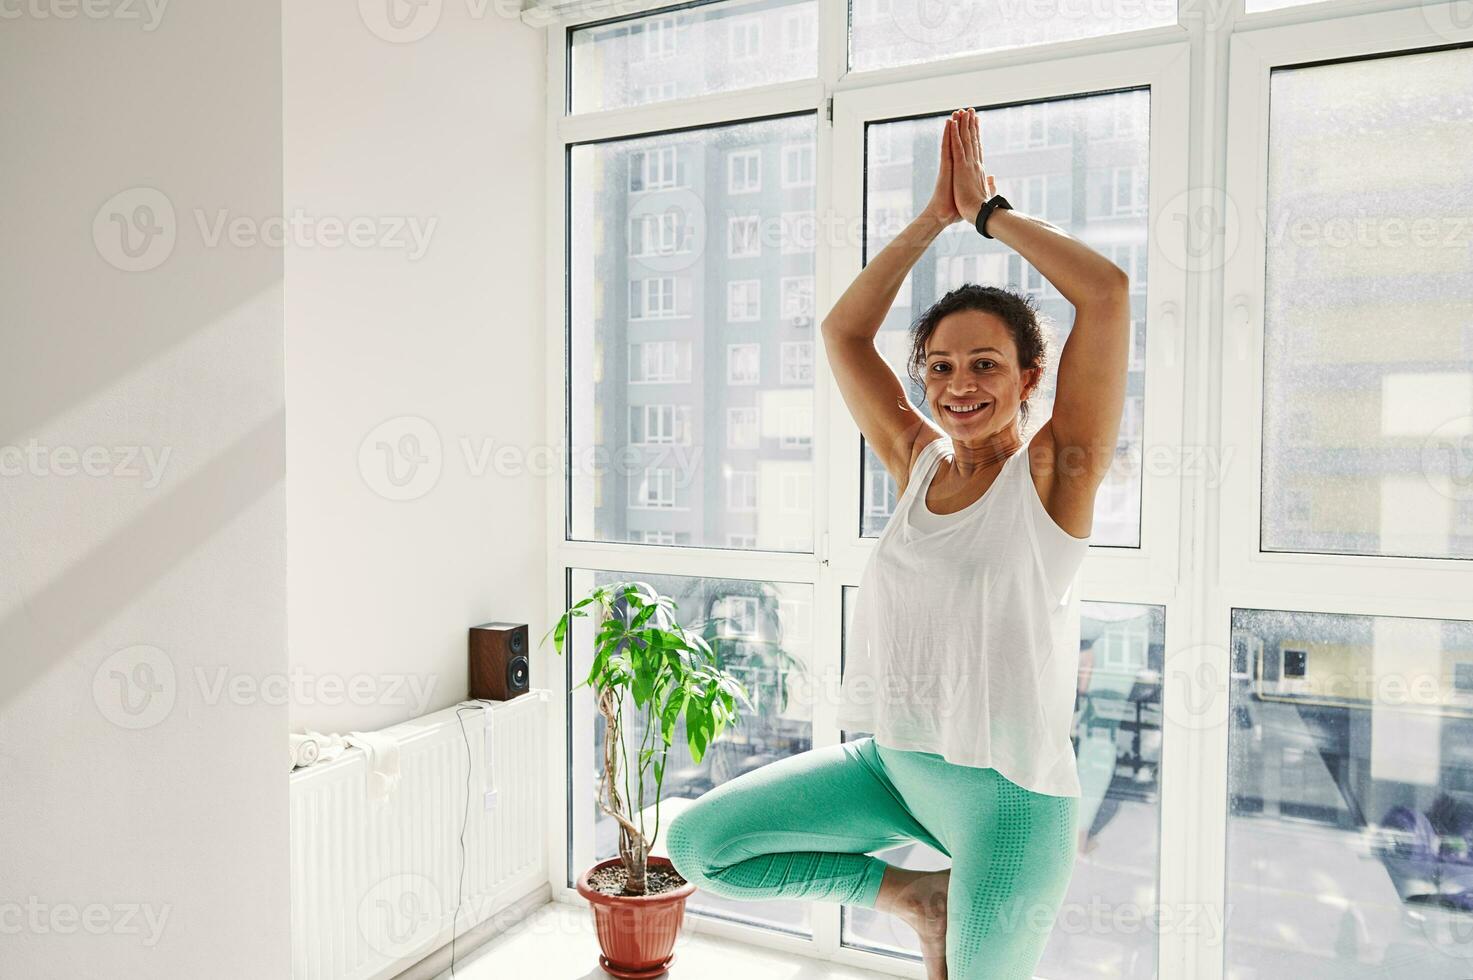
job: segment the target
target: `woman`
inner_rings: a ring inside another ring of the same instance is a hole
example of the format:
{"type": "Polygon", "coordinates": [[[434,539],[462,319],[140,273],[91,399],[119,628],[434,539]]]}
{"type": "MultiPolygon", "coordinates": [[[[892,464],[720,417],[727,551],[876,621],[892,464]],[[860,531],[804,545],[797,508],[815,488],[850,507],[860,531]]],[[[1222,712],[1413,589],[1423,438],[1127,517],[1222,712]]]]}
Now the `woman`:
{"type": "Polygon", "coordinates": [[[1095,495],[1114,456],[1125,391],[1129,324],[1128,281],[1121,269],[1055,226],[1005,208],[984,165],[978,118],[971,109],[955,111],[945,125],[937,183],[928,207],[867,265],[824,320],[823,335],[832,372],[859,430],[900,487],[899,501],[866,566],[846,658],[838,715],[841,728],[873,734],[777,761],[716,787],[671,821],[667,853],[682,876],[717,895],[738,899],[818,899],[852,904],[896,914],[919,934],[929,980],[1028,980],[1040,958],[1073,870],[1080,789],[1069,735],[1080,649],[1068,623],[1078,604],[1071,585],[1088,548],[1095,495]],[[923,386],[933,423],[918,412],[872,343],[902,283],[920,254],[947,226],[980,216],[982,232],[1018,251],[1075,306],[1076,320],[1059,362],[1053,415],[1025,442],[1021,429],[1048,362],[1048,342],[1027,297],[989,286],[965,285],[945,295],[915,323],[911,373],[923,386]],[[952,859],[946,871],[895,868],[867,853],[911,841],[923,841],[952,859]]]}

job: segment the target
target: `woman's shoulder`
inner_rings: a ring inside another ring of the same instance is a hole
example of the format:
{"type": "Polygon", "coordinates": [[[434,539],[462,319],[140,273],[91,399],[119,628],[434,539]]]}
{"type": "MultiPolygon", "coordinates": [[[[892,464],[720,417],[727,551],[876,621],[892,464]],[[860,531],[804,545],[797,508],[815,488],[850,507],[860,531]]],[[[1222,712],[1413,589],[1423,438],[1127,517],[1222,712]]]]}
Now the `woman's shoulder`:
{"type": "Polygon", "coordinates": [[[924,464],[931,454],[944,453],[951,441],[946,435],[927,426],[919,433],[912,445],[905,480],[898,485],[897,494],[902,496],[911,482],[917,475],[924,464]]]}

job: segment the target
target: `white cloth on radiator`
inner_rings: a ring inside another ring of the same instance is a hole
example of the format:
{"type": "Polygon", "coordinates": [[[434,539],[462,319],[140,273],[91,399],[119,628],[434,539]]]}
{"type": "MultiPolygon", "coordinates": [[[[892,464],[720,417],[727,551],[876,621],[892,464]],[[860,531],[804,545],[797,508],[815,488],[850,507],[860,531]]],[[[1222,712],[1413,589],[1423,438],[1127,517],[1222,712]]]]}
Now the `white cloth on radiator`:
{"type": "Polygon", "coordinates": [[[342,755],[348,747],[342,735],[334,734],[326,734],[314,731],[309,731],[300,734],[290,733],[293,769],[330,762],[342,755]],[[308,742],[314,745],[316,750],[307,750],[314,753],[310,759],[306,758],[303,749],[308,742]]]}
{"type": "Polygon", "coordinates": [[[383,731],[375,732],[350,732],[345,740],[347,745],[362,748],[365,753],[367,765],[367,794],[370,801],[379,802],[387,800],[396,789],[400,781],[399,744],[395,737],[383,731]]]}
{"type": "Polygon", "coordinates": [[[321,748],[320,743],[310,734],[289,733],[290,749],[290,760],[292,769],[308,766],[317,761],[321,748]]]}

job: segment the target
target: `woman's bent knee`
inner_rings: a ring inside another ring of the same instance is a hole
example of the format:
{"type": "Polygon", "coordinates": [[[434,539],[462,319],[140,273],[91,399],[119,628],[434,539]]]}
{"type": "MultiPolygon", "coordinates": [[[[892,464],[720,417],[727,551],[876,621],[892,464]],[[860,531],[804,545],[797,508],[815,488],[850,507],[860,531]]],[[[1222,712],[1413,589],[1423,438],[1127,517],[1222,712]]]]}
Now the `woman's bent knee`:
{"type": "Polygon", "coordinates": [[[696,821],[692,820],[693,810],[688,809],[679,813],[672,819],[663,832],[666,853],[675,869],[687,882],[698,882],[706,878],[707,860],[704,856],[696,821]]]}

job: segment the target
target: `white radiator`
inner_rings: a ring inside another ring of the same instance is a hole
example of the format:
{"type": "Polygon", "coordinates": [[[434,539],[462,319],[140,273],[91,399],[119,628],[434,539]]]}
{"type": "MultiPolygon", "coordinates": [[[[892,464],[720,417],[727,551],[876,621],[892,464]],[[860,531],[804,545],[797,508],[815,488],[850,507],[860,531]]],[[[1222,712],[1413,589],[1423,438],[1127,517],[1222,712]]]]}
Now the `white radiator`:
{"type": "Polygon", "coordinates": [[[439,711],[388,729],[400,742],[401,783],[389,800],[373,804],[366,795],[366,760],[363,750],[351,749],[338,759],[292,772],[290,793],[292,980],[382,980],[398,973],[461,934],[547,881],[545,842],[546,813],[545,708],[551,692],[540,689],[507,702],[472,702],[439,711]],[[469,819],[467,814],[467,739],[469,744],[469,819]],[[461,876],[461,836],[463,819],[465,863],[461,876]],[[461,913],[455,918],[459,877],[461,913]]]}

